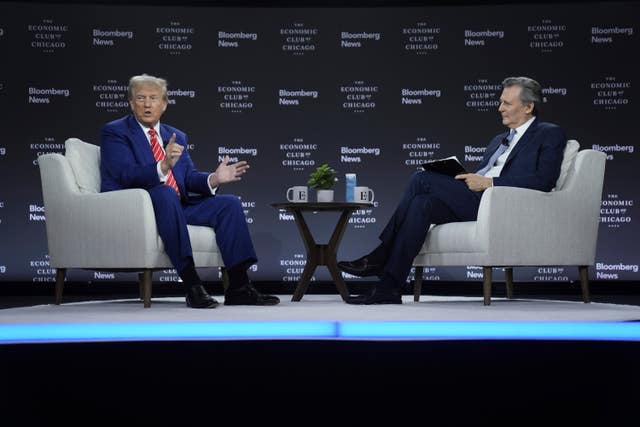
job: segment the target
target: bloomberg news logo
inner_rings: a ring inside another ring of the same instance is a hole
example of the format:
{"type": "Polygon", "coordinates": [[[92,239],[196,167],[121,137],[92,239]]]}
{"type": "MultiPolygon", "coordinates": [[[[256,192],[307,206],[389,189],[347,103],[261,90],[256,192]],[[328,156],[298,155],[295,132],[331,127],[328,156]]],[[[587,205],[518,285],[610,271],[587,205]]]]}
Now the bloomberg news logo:
{"type": "Polygon", "coordinates": [[[621,263],[613,264],[609,264],[602,262],[596,262],[596,279],[612,279],[614,280],[621,279],[622,273],[638,273],[640,267],[636,264],[627,264],[621,263]]]}
{"type": "Polygon", "coordinates": [[[217,46],[221,48],[239,48],[241,43],[245,44],[245,42],[255,42],[258,38],[258,34],[254,32],[244,32],[242,31],[236,32],[218,31],[218,41],[217,46]]]}
{"type": "Polygon", "coordinates": [[[340,34],[340,48],[363,48],[367,44],[374,42],[380,41],[382,37],[380,32],[368,32],[364,31],[360,32],[356,32],[342,31],[340,34]]]}
{"type": "Polygon", "coordinates": [[[191,100],[195,99],[197,94],[195,89],[183,88],[172,89],[167,91],[168,100],[168,104],[175,105],[177,101],[181,99],[186,100],[191,100]]]}
{"type": "Polygon", "coordinates": [[[278,89],[278,105],[283,106],[290,107],[294,107],[301,106],[303,100],[308,99],[313,100],[317,100],[319,96],[319,91],[314,89],[278,89]]]}
{"type": "Polygon", "coordinates": [[[603,26],[605,27],[596,26],[592,26],[590,31],[591,35],[591,44],[612,44],[616,41],[624,37],[631,37],[634,33],[634,27],[603,26]]]}
{"type": "Polygon", "coordinates": [[[464,46],[469,47],[483,47],[492,39],[497,39],[502,40],[506,33],[502,30],[491,30],[487,29],[479,30],[464,29],[464,46]]]}
{"type": "Polygon", "coordinates": [[[129,30],[109,29],[104,29],[94,28],[92,31],[92,45],[97,46],[110,48],[111,47],[115,47],[117,42],[122,39],[133,40],[134,36],[134,32],[129,30]]]}
{"type": "Polygon", "coordinates": [[[35,87],[28,87],[28,104],[49,104],[60,97],[69,99],[71,93],[70,89],[64,88],[47,87],[43,88],[35,87]]]}

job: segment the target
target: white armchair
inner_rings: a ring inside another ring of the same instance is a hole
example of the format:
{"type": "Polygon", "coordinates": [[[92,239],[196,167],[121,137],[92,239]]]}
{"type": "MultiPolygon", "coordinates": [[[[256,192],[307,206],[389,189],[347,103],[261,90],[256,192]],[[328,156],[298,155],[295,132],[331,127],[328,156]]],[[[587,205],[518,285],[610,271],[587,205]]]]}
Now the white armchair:
{"type": "Polygon", "coordinates": [[[583,299],[584,303],[589,303],[588,265],[594,265],[606,158],[604,153],[589,149],[579,151],[578,141],[569,140],[566,148],[560,176],[553,191],[548,192],[512,187],[492,187],[485,191],[481,200],[477,220],[432,226],[419,253],[413,263],[415,270],[414,300],[419,302],[424,266],[482,266],[484,304],[489,305],[491,301],[492,279],[492,267],[504,267],[507,298],[513,298],[513,267],[528,266],[578,266],[583,299]]]}
{"type": "MultiPolygon", "coordinates": [[[[65,142],[65,155],[54,153],[45,154],[38,157],[45,210],[47,240],[51,267],[56,268],[55,303],[61,303],[66,270],[71,268],[118,272],[139,272],[140,295],[146,309],[151,305],[152,271],[173,268],[157,230],[152,203],[148,192],[139,188],[100,193],[100,147],[72,137],[65,142]]],[[[224,267],[213,229],[209,227],[188,225],[193,252],[195,267],[224,267]]],[[[226,285],[226,273],[223,269],[223,281],[226,285]]]]}

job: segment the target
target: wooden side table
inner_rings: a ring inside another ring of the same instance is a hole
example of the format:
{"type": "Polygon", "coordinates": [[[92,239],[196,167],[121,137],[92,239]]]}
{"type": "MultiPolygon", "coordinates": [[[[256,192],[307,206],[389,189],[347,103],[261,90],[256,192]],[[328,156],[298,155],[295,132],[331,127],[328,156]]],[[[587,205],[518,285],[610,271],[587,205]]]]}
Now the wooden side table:
{"type": "Polygon", "coordinates": [[[283,209],[293,214],[297,227],[305,245],[307,254],[306,264],[300,279],[292,297],[292,301],[300,301],[307,289],[314,271],[318,266],[323,265],[327,267],[341,297],[345,300],[349,297],[349,293],[337,265],[337,252],[349,218],[356,209],[373,207],[373,203],[334,202],[314,203],[315,202],[299,203],[284,202],[286,203],[273,203],[272,206],[277,209],[283,209]],[[306,212],[341,212],[339,219],[334,228],[328,244],[317,244],[302,214],[306,212]]]}

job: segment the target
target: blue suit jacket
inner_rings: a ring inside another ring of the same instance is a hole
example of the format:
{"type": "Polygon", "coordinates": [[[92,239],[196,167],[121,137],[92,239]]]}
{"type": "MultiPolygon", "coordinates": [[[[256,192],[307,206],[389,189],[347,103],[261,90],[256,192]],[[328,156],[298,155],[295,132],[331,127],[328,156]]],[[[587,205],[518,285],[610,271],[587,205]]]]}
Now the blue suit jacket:
{"type": "MultiPolygon", "coordinates": [[[[562,128],[552,123],[540,122],[535,119],[510,153],[499,177],[493,177],[494,186],[510,186],[528,188],[544,191],[549,191],[553,188],[559,176],[565,147],[567,142],[566,134],[562,128]]],[[[494,137],[488,146],[483,160],[478,170],[485,166],[508,132],[505,132],[494,137]]]]}
{"type": "MultiPolygon", "coordinates": [[[[103,126],[100,132],[101,148],[101,191],[108,191],[132,188],[139,188],[148,189],[158,185],[164,185],[158,178],[156,164],[147,137],[133,115],[128,115],[103,126]]],[[[190,192],[206,195],[211,195],[207,182],[209,173],[200,172],[196,170],[186,148],[187,142],[187,137],[185,133],[168,125],[160,124],[160,134],[166,145],[174,132],[176,136],[176,142],[186,147],[172,171],[185,203],[190,201],[190,192]]]]}

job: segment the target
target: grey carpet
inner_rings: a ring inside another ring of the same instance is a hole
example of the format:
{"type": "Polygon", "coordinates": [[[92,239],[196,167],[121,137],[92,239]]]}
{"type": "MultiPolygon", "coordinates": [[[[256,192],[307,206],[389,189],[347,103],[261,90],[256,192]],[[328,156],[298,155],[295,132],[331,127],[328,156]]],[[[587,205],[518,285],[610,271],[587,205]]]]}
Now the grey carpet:
{"type": "MultiPolygon", "coordinates": [[[[150,308],[145,309],[139,300],[131,299],[94,301],[14,308],[0,310],[0,324],[123,322],[176,322],[191,321],[200,322],[251,321],[295,321],[316,320],[340,322],[345,321],[556,321],[599,322],[640,320],[640,307],[620,304],[596,303],[585,304],[580,302],[550,300],[493,298],[491,306],[483,306],[481,297],[439,296],[422,295],[420,302],[413,302],[412,296],[404,296],[402,305],[357,306],[345,304],[338,295],[307,295],[299,302],[291,302],[291,295],[281,295],[281,304],[269,307],[227,306],[221,305],[215,309],[205,310],[190,309],[185,306],[183,297],[154,298],[150,308]]],[[[216,295],[217,300],[222,303],[224,298],[216,295]]]]}

